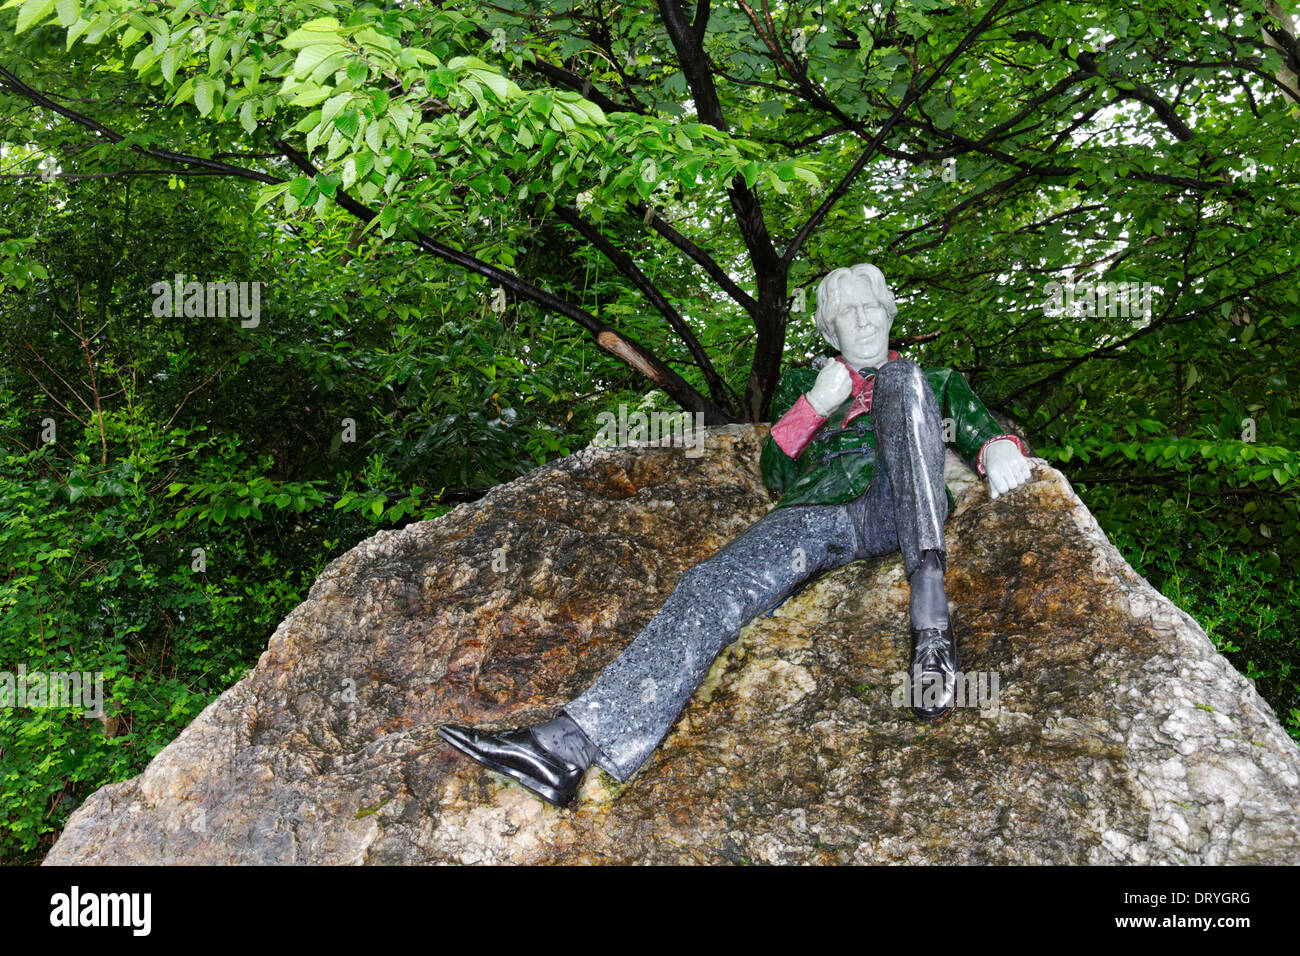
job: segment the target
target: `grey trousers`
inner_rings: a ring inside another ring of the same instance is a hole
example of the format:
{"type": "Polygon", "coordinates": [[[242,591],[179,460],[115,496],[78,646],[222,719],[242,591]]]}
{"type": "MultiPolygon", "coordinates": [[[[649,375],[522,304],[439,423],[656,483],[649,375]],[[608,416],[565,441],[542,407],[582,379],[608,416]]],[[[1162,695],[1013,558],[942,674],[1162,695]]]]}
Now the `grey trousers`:
{"type": "Polygon", "coordinates": [[[622,782],[630,778],[659,744],[720,653],[749,621],[780,603],[810,577],[857,560],[901,551],[909,579],[928,549],[945,553],[943,530],[948,511],[944,477],[944,450],[938,401],[917,364],[897,358],[877,370],[870,415],[877,442],[877,459],[872,483],[862,495],[846,504],[776,507],[709,558],[687,571],[655,617],[582,695],[561,708],[600,750],[595,762],[622,782]]]}

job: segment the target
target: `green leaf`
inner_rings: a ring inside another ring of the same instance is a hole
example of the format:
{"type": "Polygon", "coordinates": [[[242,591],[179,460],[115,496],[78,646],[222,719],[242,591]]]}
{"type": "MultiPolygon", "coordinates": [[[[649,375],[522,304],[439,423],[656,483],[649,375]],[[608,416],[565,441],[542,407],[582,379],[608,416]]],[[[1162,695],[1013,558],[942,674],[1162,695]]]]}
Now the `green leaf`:
{"type": "Polygon", "coordinates": [[[194,103],[202,115],[206,116],[213,108],[213,81],[206,77],[201,77],[196,81],[194,89],[194,103]]]}
{"type": "Polygon", "coordinates": [[[56,0],[25,0],[19,11],[15,29],[15,33],[20,34],[43,20],[54,10],[56,0]]]}
{"type": "Polygon", "coordinates": [[[479,69],[473,69],[468,71],[472,76],[491,89],[498,99],[504,102],[508,99],[509,82],[504,76],[491,71],[479,69]]]}
{"type": "Polygon", "coordinates": [[[323,43],[305,47],[298,54],[292,71],[294,76],[303,79],[310,77],[319,66],[327,59],[334,54],[346,49],[340,45],[323,43]]]}
{"type": "Polygon", "coordinates": [[[340,22],[331,16],[314,20],[293,31],[281,42],[281,46],[290,49],[299,49],[321,44],[337,44],[340,39],[340,22]]]}
{"type": "Polygon", "coordinates": [[[405,137],[409,127],[409,122],[411,115],[411,107],[406,104],[392,103],[388,109],[388,115],[400,135],[405,137]]]}
{"type": "Polygon", "coordinates": [[[310,83],[302,86],[296,96],[291,100],[289,105],[309,107],[319,104],[330,96],[331,88],[318,86],[310,83]]]}
{"type": "Polygon", "coordinates": [[[331,97],[322,105],[319,116],[319,122],[323,124],[329,124],[344,108],[352,97],[353,93],[345,92],[331,97]]]}
{"type": "Polygon", "coordinates": [[[70,51],[76,40],[88,30],[91,25],[91,21],[84,19],[80,19],[72,25],[67,34],[66,46],[66,50],[70,51]]]}
{"type": "Polygon", "coordinates": [[[86,36],[86,43],[90,45],[96,45],[118,19],[112,12],[104,12],[95,18],[86,36]]]}
{"type": "Polygon", "coordinates": [[[799,180],[806,182],[816,188],[820,188],[821,184],[819,177],[811,170],[803,166],[796,165],[794,169],[795,175],[799,180]]]}
{"type": "Polygon", "coordinates": [[[300,202],[305,201],[308,195],[311,191],[314,185],[313,178],[301,174],[288,184],[288,193],[300,202]]]}
{"type": "Polygon", "coordinates": [[[334,126],[349,139],[353,139],[357,134],[359,130],[360,117],[358,113],[355,109],[349,109],[334,119],[334,126]]]}

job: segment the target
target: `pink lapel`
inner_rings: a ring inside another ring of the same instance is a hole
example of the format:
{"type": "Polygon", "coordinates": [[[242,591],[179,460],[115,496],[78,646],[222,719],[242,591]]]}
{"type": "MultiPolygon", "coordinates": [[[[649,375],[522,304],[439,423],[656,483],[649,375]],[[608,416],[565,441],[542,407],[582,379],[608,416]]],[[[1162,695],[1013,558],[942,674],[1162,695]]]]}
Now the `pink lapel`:
{"type": "MultiPolygon", "coordinates": [[[[870,411],[875,376],[864,377],[840,356],[836,356],[836,360],[841,362],[849,370],[852,382],[852,394],[855,400],[849,409],[840,427],[846,427],[850,421],[859,416],[870,411]]],[[[893,350],[889,350],[887,362],[899,358],[899,354],[893,350]]]]}

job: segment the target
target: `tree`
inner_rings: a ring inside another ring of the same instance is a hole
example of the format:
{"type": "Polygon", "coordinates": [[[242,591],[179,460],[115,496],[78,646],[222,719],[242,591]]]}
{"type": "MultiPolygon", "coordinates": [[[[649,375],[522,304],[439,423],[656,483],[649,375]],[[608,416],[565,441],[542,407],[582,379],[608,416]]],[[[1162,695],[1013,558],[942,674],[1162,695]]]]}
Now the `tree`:
{"type": "MultiPolygon", "coordinates": [[[[904,290],[931,298],[941,321],[960,310],[953,292],[1040,305],[1033,281],[1103,262],[1109,271],[1182,284],[1140,339],[1283,281],[1290,267],[1197,291],[1185,283],[1235,261],[1227,249],[1188,262],[1174,230],[1129,231],[1130,220],[1148,226],[1162,208],[1197,210],[1232,230],[1249,210],[1286,219],[1295,209],[1282,195],[1266,195],[1259,181],[1277,172],[1292,128],[1286,83],[1298,55],[1290,22],[1277,7],[1251,1],[1235,7],[1174,2],[1085,11],[1065,3],[908,3],[714,7],[502,4],[489,8],[405,4],[256,3],[16,0],[16,29],[93,45],[115,36],[122,58],[156,97],[119,117],[116,130],[23,79],[20,65],[1,73],[7,90],[144,155],[182,168],[261,181],[289,215],[305,205],[322,214],[333,203],[384,238],[395,236],[579,324],[599,345],[710,422],[762,418],[781,366],[795,285],[811,283],[846,245],[888,262],[904,290]],[[672,330],[656,349],[566,293],[520,276],[512,262],[522,228],[552,216],[583,237],[672,330]],[[705,324],[646,274],[646,260],[668,254],[698,270],[698,285],[751,326],[754,344],[743,395],[732,394],[703,340],[705,324]],[[209,121],[211,142],[262,158],[240,164],[171,147],[165,106],[190,103],[209,121]],[[466,224],[509,223],[477,256],[451,240],[466,224]],[[958,190],[915,180],[935,162],[959,171],[958,190]],[[985,259],[955,290],[935,266],[985,259]],[[987,236],[994,223],[1018,238],[991,263],[987,236]],[[863,223],[856,217],[863,206],[884,211],[863,223]],[[1255,188],[1240,180],[1247,165],[1257,173],[1255,188]]],[[[1008,397],[1027,395],[1124,346],[1084,333],[1048,374],[1021,383],[1008,397]]],[[[1012,327],[1011,341],[1043,343],[1012,327]]]]}

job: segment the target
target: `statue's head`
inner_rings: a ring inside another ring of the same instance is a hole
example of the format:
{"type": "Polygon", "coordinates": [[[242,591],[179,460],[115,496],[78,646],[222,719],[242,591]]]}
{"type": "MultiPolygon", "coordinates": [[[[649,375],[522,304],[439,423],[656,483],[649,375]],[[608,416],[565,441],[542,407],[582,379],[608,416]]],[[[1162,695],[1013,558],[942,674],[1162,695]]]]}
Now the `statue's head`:
{"type": "Polygon", "coordinates": [[[890,328],[897,313],[894,296],[887,286],[882,271],[874,265],[864,263],[833,270],[819,284],[817,292],[816,327],[828,343],[846,356],[871,357],[887,352],[890,328]]]}

